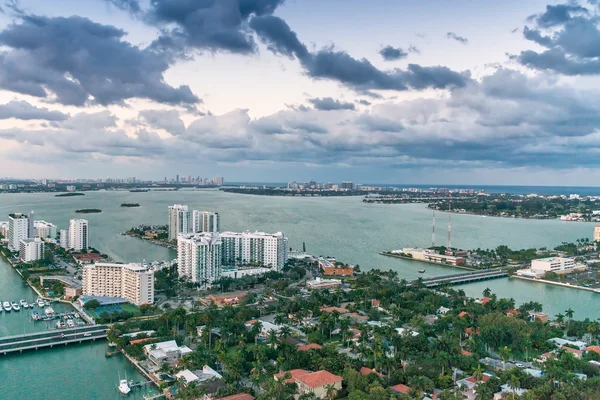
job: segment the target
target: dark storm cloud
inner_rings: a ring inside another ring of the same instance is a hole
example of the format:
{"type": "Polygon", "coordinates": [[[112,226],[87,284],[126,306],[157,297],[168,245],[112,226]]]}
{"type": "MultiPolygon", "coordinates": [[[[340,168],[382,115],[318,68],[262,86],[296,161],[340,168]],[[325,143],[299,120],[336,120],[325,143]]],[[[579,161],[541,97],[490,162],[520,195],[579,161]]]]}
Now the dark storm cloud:
{"type": "Polygon", "coordinates": [[[379,53],[385,61],[395,61],[404,58],[408,56],[408,53],[403,50],[404,49],[392,47],[391,45],[388,45],[379,50],[379,53]]]}
{"type": "Polygon", "coordinates": [[[600,55],[600,31],[598,27],[598,18],[583,7],[574,3],[565,5],[547,6],[545,13],[532,16],[528,19],[536,25],[531,28],[526,26],[523,31],[525,39],[530,40],[548,49],[541,52],[533,50],[526,50],[517,55],[511,57],[520,63],[530,68],[539,70],[552,71],[567,75],[593,75],[600,74],[600,63],[598,59],[600,55]]]}
{"type": "Polygon", "coordinates": [[[527,20],[533,21],[541,27],[547,28],[563,24],[571,19],[573,15],[586,15],[590,13],[586,8],[575,4],[560,4],[558,5],[547,5],[544,13],[530,16],[527,20]]]}
{"type": "Polygon", "coordinates": [[[202,50],[219,51],[226,51],[234,53],[249,54],[256,52],[256,45],[251,31],[248,27],[248,20],[252,15],[259,16],[271,14],[285,0],[203,0],[199,1],[185,0],[151,0],[149,9],[146,13],[145,19],[154,25],[163,26],[176,25],[172,30],[164,30],[160,39],[163,43],[168,40],[177,45],[183,45],[202,50]]]}
{"type": "Polygon", "coordinates": [[[102,25],[78,16],[53,18],[21,14],[17,23],[13,23],[0,33],[0,42],[6,49],[0,53],[0,87],[7,90],[55,101],[64,104],[82,106],[89,102],[105,105],[122,103],[129,98],[144,98],[167,104],[191,104],[199,101],[186,84],[176,88],[165,83],[163,74],[169,67],[169,59],[148,50],[141,50],[122,40],[126,32],[109,25],[102,25]]]}
{"type": "Polygon", "coordinates": [[[69,116],[61,112],[44,108],[36,107],[25,101],[21,101],[13,100],[6,104],[0,105],[0,119],[6,119],[13,118],[23,120],[36,120],[59,121],[65,121],[69,116]]]}
{"type": "Polygon", "coordinates": [[[371,94],[371,90],[402,90],[432,88],[445,88],[460,87],[466,85],[469,77],[451,70],[445,67],[424,67],[414,64],[410,64],[407,70],[396,70],[384,71],[379,69],[366,59],[358,60],[345,52],[336,50],[332,47],[324,48],[315,52],[309,52],[304,44],[298,38],[285,21],[278,17],[270,16],[256,17],[250,21],[250,26],[255,29],[260,39],[275,53],[298,58],[303,67],[306,74],[315,79],[330,79],[338,82],[364,94],[371,94]]]}
{"type": "Polygon", "coordinates": [[[340,110],[354,110],[356,106],[352,103],[348,102],[341,102],[340,100],[334,99],[330,97],[326,97],[322,98],[312,98],[307,100],[313,105],[315,109],[323,111],[340,110]]]}
{"type": "Polygon", "coordinates": [[[449,32],[446,34],[446,38],[449,39],[457,41],[463,44],[468,44],[468,39],[464,37],[462,37],[453,32],[449,32]]]}

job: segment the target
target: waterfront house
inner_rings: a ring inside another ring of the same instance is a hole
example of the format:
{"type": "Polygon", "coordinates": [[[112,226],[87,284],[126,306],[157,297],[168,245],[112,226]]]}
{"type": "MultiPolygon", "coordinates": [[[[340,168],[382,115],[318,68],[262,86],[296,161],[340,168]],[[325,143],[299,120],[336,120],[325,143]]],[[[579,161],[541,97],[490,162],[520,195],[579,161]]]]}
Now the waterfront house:
{"type": "Polygon", "coordinates": [[[600,346],[592,345],[594,346],[589,346],[585,348],[585,351],[588,352],[594,352],[598,354],[600,354],[600,346]]]}
{"type": "Polygon", "coordinates": [[[324,347],[320,345],[315,343],[312,343],[297,347],[297,351],[304,351],[315,350],[319,350],[323,348],[324,347]]]}
{"type": "Polygon", "coordinates": [[[255,398],[251,395],[247,393],[239,393],[233,395],[220,398],[210,399],[206,399],[209,400],[254,400],[255,398]]]}
{"type": "Polygon", "coordinates": [[[144,352],[153,363],[158,366],[162,366],[165,362],[171,365],[175,364],[183,355],[193,352],[192,350],[186,346],[178,346],[175,340],[151,344],[144,346],[144,352]]]}

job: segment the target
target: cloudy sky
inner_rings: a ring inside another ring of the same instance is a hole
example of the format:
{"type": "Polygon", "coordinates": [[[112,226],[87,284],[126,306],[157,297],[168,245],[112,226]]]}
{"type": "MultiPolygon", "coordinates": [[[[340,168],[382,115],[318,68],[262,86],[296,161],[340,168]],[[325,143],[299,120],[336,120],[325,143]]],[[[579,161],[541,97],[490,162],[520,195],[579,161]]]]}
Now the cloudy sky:
{"type": "Polygon", "coordinates": [[[378,183],[598,185],[600,173],[600,0],[558,2],[507,0],[501,2],[352,0],[15,0],[3,3],[0,18],[0,176],[31,178],[122,177],[159,178],[176,175],[225,176],[226,180],[273,182],[315,180],[378,183]]]}

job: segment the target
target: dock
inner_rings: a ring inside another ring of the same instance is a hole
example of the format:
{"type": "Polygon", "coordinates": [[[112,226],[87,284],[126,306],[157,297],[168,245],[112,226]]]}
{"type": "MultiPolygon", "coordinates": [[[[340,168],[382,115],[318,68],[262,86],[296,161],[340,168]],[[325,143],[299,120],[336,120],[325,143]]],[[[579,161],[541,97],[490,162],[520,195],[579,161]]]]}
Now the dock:
{"type": "Polygon", "coordinates": [[[107,325],[93,325],[89,326],[63,329],[59,331],[54,330],[6,337],[0,339],[0,355],[6,355],[12,353],[21,353],[28,350],[36,350],[44,348],[50,348],[72,344],[87,342],[106,338],[108,329],[107,325]]]}
{"type": "MultiPolygon", "coordinates": [[[[499,268],[497,269],[492,269],[447,275],[427,278],[422,280],[426,287],[430,288],[445,285],[453,285],[486,280],[507,277],[508,275],[506,272],[499,268]]],[[[414,280],[409,283],[415,283],[418,280],[414,280]]]]}

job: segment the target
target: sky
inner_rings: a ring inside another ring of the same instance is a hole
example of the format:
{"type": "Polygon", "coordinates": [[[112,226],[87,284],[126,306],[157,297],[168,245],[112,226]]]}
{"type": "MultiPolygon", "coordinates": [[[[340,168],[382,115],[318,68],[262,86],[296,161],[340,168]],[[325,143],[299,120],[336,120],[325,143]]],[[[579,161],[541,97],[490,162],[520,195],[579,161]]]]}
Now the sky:
{"type": "Polygon", "coordinates": [[[556,2],[506,0],[502,2],[377,0],[11,0],[0,4],[0,177],[33,178],[122,178],[161,179],[177,175],[224,176],[227,181],[275,182],[352,180],[356,183],[547,185],[598,185],[600,171],[600,0],[556,2]]]}

